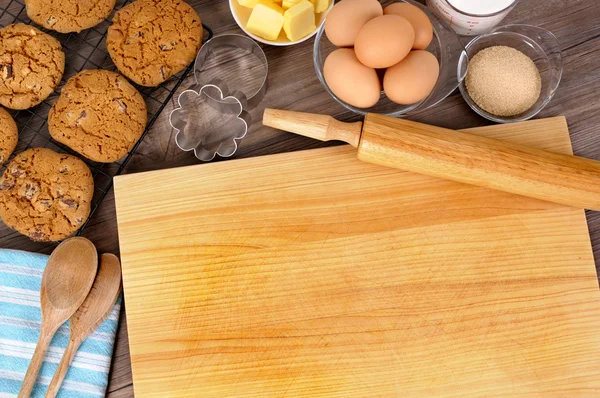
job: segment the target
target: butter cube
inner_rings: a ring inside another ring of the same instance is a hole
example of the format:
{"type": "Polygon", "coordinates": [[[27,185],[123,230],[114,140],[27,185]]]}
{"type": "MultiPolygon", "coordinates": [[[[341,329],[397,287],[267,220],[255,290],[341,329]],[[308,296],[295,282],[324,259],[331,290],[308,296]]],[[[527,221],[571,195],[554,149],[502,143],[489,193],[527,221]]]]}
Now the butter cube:
{"type": "MultiPolygon", "coordinates": [[[[259,1],[260,0],[238,0],[238,3],[243,6],[246,7],[250,8],[254,8],[259,1]]],[[[270,0],[270,2],[277,4],[281,6],[282,0],[270,0]]]]}
{"type": "Polygon", "coordinates": [[[301,0],[296,5],[285,11],[283,28],[287,36],[290,41],[296,41],[306,36],[316,30],[315,20],[314,5],[308,0],[301,0]]]}
{"type": "Polygon", "coordinates": [[[313,4],[315,11],[316,14],[321,13],[328,9],[330,4],[330,0],[310,0],[313,4]]]}
{"type": "Polygon", "coordinates": [[[237,0],[240,5],[246,7],[250,8],[254,8],[259,0],[237,0]]]}
{"type": "Polygon", "coordinates": [[[302,0],[283,0],[282,3],[282,8],[286,10],[292,7],[301,1],[302,0]]]}
{"type": "Polygon", "coordinates": [[[249,32],[268,40],[272,41],[277,39],[284,24],[284,10],[278,5],[269,0],[259,0],[253,10],[247,23],[246,28],[249,32]]]}

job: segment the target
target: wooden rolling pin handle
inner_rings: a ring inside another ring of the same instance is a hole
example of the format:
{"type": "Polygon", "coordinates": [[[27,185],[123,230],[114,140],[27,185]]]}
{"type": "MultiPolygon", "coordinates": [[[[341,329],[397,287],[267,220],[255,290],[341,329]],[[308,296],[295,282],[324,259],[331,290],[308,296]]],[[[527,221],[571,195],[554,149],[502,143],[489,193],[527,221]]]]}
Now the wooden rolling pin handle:
{"type": "Polygon", "coordinates": [[[290,132],[323,141],[339,140],[348,143],[354,147],[358,147],[362,129],[362,122],[347,123],[339,121],[330,116],[290,111],[278,110],[268,108],[264,110],[263,121],[263,125],[290,132]]]}

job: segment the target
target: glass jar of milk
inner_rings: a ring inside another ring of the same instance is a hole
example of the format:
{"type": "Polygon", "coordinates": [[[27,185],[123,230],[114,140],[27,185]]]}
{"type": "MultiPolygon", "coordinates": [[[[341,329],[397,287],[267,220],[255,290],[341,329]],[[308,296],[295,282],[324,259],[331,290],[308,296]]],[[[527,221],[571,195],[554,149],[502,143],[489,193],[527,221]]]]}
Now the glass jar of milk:
{"type": "Polygon", "coordinates": [[[481,34],[486,32],[498,25],[516,4],[519,0],[427,0],[428,7],[444,20],[460,35],[472,36],[481,34]]]}

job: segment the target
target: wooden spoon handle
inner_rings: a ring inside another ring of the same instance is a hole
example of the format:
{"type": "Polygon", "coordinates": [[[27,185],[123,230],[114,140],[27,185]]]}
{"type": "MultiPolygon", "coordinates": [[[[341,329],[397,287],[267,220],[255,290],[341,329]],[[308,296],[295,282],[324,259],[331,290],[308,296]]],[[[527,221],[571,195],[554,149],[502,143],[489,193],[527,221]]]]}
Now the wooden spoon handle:
{"type": "Polygon", "coordinates": [[[358,146],[362,129],[362,122],[348,123],[338,121],[331,116],[299,112],[271,109],[267,108],[264,112],[263,117],[263,125],[290,132],[323,141],[339,140],[346,142],[354,147],[358,146]]]}
{"type": "Polygon", "coordinates": [[[56,330],[49,330],[42,327],[39,338],[29,366],[26,373],[20,390],[17,398],[29,398],[33,389],[46,352],[54,335],[56,330]]]}
{"type": "Polygon", "coordinates": [[[81,343],[81,342],[69,339],[69,342],[66,348],[61,360],[55,373],[50,383],[45,396],[47,398],[53,398],[57,395],[69,369],[75,355],[81,343]]]}

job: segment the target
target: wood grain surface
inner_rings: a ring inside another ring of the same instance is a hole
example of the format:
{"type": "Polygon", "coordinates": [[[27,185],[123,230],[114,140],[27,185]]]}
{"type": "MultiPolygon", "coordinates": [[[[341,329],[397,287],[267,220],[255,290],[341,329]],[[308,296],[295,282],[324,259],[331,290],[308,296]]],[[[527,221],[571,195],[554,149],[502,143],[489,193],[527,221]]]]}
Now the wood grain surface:
{"type": "MultiPolygon", "coordinates": [[[[354,147],[342,146],[116,177],[115,191],[135,393],[139,397],[229,397],[238,396],[347,397],[436,396],[450,397],[527,396],[582,397],[600,394],[600,293],[583,210],[370,164],[357,160],[354,147]]],[[[471,133],[565,153],[571,153],[566,123],[562,117],[515,124],[471,129],[471,133]]]]}
{"type": "MultiPolygon", "coordinates": [[[[520,1],[503,22],[508,23],[523,23],[541,26],[553,32],[561,43],[564,59],[564,74],[556,95],[538,117],[566,115],[575,154],[600,160],[600,118],[598,94],[600,90],[600,69],[598,65],[600,54],[600,8],[595,0],[551,0],[547,1],[520,1]]],[[[357,121],[356,117],[332,100],[319,83],[312,65],[312,39],[305,43],[292,47],[263,47],[269,60],[269,90],[258,112],[267,107],[329,114],[343,121],[357,121]]],[[[168,120],[172,104],[165,111],[128,166],[127,173],[189,165],[199,163],[192,154],[182,152],[176,147],[168,120]]],[[[280,132],[255,123],[234,157],[241,158],[313,148],[329,145],[310,139],[280,132]]],[[[420,113],[411,119],[456,129],[491,124],[470,110],[457,91],[434,108],[420,113]]],[[[133,392],[128,343],[126,314],[122,314],[107,395],[112,398],[133,397],[133,392]]],[[[101,252],[119,252],[113,194],[109,194],[89,225],[84,235],[93,241],[101,252]]],[[[242,33],[231,16],[227,0],[189,0],[202,18],[217,34],[242,33]]],[[[0,225],[0,247],[49,253],[53,246],[31,242],[26,246],[6,227],[0,225]]],[[[600,212],[586,212],[587,220],[596,259],[600,259],[600,212]]],[[[189,84],[193,84],[193,78],[188,78],[189,84]]]]}

